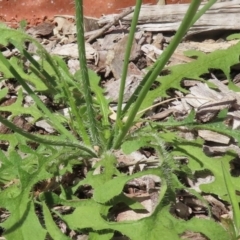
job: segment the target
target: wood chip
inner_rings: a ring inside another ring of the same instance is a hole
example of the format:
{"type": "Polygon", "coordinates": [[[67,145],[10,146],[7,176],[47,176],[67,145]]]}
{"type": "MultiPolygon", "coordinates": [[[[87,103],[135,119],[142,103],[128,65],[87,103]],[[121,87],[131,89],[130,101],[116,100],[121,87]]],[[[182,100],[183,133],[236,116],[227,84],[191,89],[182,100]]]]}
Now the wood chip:
{"type": "Polygon", "coordinates": [[[198,130],[198,135],[206,141],[208,141],[224,144],[229,144],[230,140],[230,137],[224,135],[208,130],[198,130]]]}

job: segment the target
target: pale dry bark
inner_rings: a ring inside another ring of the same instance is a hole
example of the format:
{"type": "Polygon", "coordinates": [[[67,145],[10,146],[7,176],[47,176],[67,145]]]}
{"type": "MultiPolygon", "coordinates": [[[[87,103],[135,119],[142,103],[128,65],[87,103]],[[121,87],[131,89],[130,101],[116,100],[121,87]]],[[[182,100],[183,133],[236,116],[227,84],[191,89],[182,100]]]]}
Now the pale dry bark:
{"type": "MultiPolygon", "coordinates": [[[[138,28],[141,30],[154,32],[171,31],[176,31],[178,28],[188,8],[189,4],[176,4],[172,5],[143,5],[140,13],[139,20],[138,28]]],[[[195,24],[188,33],[188,35],[213,30],[218,30],[222,29],[229,30],[236,30],[240,29],[240,24],[239,26],[240,18],[240,0],[234,0],[232,1],[220,2],[213,5],[195,24]]],[[[98,24],[106,24],[112,21],[112,20],[115,15],[107,15],[99,19],[98,24]]],[[[133,14],[129,14],[120,21],[124,25],[129,25],[131,22],[133,14]]]]}

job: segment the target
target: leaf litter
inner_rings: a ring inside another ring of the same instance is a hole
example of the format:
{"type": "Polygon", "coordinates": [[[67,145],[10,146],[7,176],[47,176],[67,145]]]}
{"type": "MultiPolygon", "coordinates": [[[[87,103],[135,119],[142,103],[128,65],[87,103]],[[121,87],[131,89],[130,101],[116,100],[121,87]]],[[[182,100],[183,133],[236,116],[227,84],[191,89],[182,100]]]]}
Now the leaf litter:
{"type": "MultiPolygon", "coordinates": [[[[220,111],[227,110],[226,116],[223,120],[226,125],[238,131],[240,123],[239,107],[240,99],[238,92],[231,90],[226,86],[231,77],[238,87],[236,75],[240,73],[238,65],[230,71],[223,67],[225,76],[214,69],[210,69],[211,76],[206,74],[208,70],[183,76],[182,86],[173,85],[172,91],[167,93],[169,99],[174,99],[164,104],[160,104],[165,98],[157,98],[157,83],[161,83],[174,73],[179,65],[190,62],[194,62],[201,58],[202,52],[209,53],[221,49],[226,49],[230,46],[236,46],[239,41],[224,41],[220,43],[216,40],[207,39],[201,43],[187,40],[180,44],[177,50],[153,87],[154,99],[159,105],[147,111],[142,118],[144,123],[151,119],[157,123],[175,121],[184,121],[193,109],[196,113],[195,118],[199,125],[210,122],[216,119],[220,111]],[[185,56],[184,52],[191,50],[198,51],[185,56]],[[204,73],[207,76],[199,76],[204,73]],[[185,93],[180,92],[183,88],[185,93]]],[[[239,157],[240,151],[236,140],[209,127],[209,130],[199,129],[190,129],[178,128],[180,137],[187,140],[191,138],[196,139],[203,148],[195,148],[202,155],[202,159],[208,171],[180,155],[182,149],[189,151],[189,146],[185,146],[183,142],[179,145],[179,149],[175,149],[175,160],[184,165],[185,161],[189,163],[195,175],[192,179],[188,177],[182,181],[192,189],[202,194],[203,198],[210,204],[211,212],[217,221],[221,221],[221,218],[231,215],[231,208],[224,202],[223,191],[219,188],[217,197],[212,194],[214,187],[218,188],[224,181],[216,181],[219,177],[219,166],[209,162],[233,149],[239,157]]],[[[128,26],[112,25],[108,30],[96,39],[86,44],[88,67],[98,73],[101,77],[101,85],[105,91],[106,96],[111,102],[111,108],[116,105],[124,53],[128,30],[128,26]]],[[[64,58],[73,74],[79,69],[77,50],[75,23],[72,17],[66,16],[56,16],[53,23],[43,23],[28,29],[27,33],[35,37],[52,54],[58,55],[64,58]]],[[[130,59],[127,83],[123,99],[127,101],[140,82],[147,70],[170,42],[169,32],[158,33],[138,31],[136,35],[134,44],[130,59]]],[[[14,81],[4,81],[2,88],[8,88],[8,93],[2,95],[0,107],[3,114],[5,105],[11,109],[11,113],[6,112],[6,117],[11,118],[16,125],[26,131],[48,135],[55,132],[46,121],[41,120],[35,108],[31,109],[33,104],[24,93],[24,97],[14,81]]],[[[161,179],[153,175],[147,175],[127,181],[124,191],[125,195],[141,204],[145,212],[139,213],[120,205],[112,214],[115,221],[121,221],[145,218],[153,213],[161,190],[161,179]]],[[[124,149],[115,153],[118,169],[129,174],[151,168],[159,164],[156,160],[154,151],[144,148],[144,143],[139,143],[135,151],[130,154],[124,153],[124,149]]],[[[187,220],[194,216],[201,218],[207,218],[208,210],[204,201],[200,201],[192,193],[185,191],[179,191],[176,201],[171,210],[172,215],[178,218],[187,220]]],[[[89,162],[67,174],[62,180],[66,185],[71,184],[74,178],[85,178],[89,170],[89,162]],[[76,177],[76,172],[81,172],[80,176],[76,177]]],[[[68,111],[64,107],[53,102],[48,96],[44,96],[47,105],[55,111],[68,111]]],[[[35,186],[35,194],[44,190],[54,191],[54,182],[51,178],[46,186],[35,186]]],[[[188,230],[181,239],[208,239],[203,236],[188,230]]],[[[17,51],[9,45],[9,49],[1,49],[5,56],[9,58],[18,55],[17,51]]],[[[85,187],[82,191],[86,197],[92,197],[92,190],[85,187]]],[[[9,130],[1,124],[0,129],[0,134],[8,134],[9,130]]],[[[238,174],[240,167],[232,162],[232,171],[238,174]]],[[[9,147],[7,141],[2,140],[1,147],[4,151],[9,147]]],[[[78,233],[73,231],[70,235],[72,239],[77,239],[78,233]]],[[[85,36],[92,37],[96,30],[92,30],[85,36]]],[[[90,164],[93,168],[98,161],[93,159],[90,164]]],[[[67,232],[67,227],[60,224],[63,232],[67,232]]],[[[6,211],[2,211],[1,217],[5,219],[6,211]]],[[[231,64],[236,64],[239,62],[234,60],[231,64]]],[[[98,174],[102,173],[100,166],[98,174]]],[[[35,48],[28,51],[34,52],[35,48]]],[[[238,180],[234,183],[238,186],[238,180]]],[[[60,207],[60,211],[65,211],[60,207]]]]}

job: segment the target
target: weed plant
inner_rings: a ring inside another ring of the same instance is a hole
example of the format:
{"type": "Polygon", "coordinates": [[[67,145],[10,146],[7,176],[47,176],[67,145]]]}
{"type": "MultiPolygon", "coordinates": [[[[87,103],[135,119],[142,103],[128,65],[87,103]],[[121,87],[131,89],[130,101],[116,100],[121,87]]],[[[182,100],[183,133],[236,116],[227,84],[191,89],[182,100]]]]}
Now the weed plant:
{"type": "MultiPolygon", "coordinates": [[[[40,44],[21,30],[13,30],[1,25],[0,45],[5,46],[12,45],[20,51],[20,57],[13,56],[7,60],[0,51],[0,69],[2,80],[15,79],[20,85],[16,102],[9,106],[0,107],[0,111],[12,113],[8,119],[0,114],[0,121],[14,132],[7,134],[0,134],[1,140],[9,143],[6,151],[0,150],[1,165],[0,170],[0,201],[1,213],[9,212],[9,216],[2,220],[3,236],[9,240],[71,239],[68,233],[72,230],[76,235],[87,234],[90,239],[112,239],[117,232],[133,240],[180,239],[181,235],[187,231],[198,232],[212,240],[236,239],[228,229],[213,220],[210,213],[207,219],[192,218],[187,221],[175,217],[169,212],[176,199],[176,191],[184,190],[204,201],[200,194],[182,184],[178,177],[180,173],[190,177],[196,172],[208,169],[216,179],[200,189],[207,193],[213,193],[227,201],[232,201],[233,191],[228,194],[225,184],[229,185],[221,168],[223,161],[228,167],[235,154],[229,152],[214,162],[202,152],[203,141],[199,138],[192,141],[181,139],[175,130],[180,126],[186,126],[190,129],[208,129],[228,135],[240,140],[238,134],[222,124],[227,112],[221,112],[214,123],[198,124],[195,120],[195,113],[191,112],[185,120],[178,122],[171,118],[166,122],[150,122],[136,131],[132,130],[135,124],[140,121],[141,113],[152,105],[155,99],[167,96],[168,89],[177,89],[186,93],[180,84],[183,77],[192,77],[200,81],[200,75],[207,72],[209,68],[220,68],[229,77],[229,67],[239,62],[239,44],[227,50],[200,57],[193,63],[172,67],[170,76],[158,77],[161,72],[187,31],[216,0],[211,0],[198,11],[201,1],[197,0],[192,1],[177,32],[168,47],[146,74],[141,83],[123,108],[123,97],[130,54],[142,1],[137,0],[131,25],[121,78],[121,82],[115,123],[110,118],[109,101],[105,97],[103,89],[99,86],[100,80],[99,76],[87,68],[85,49],[82,0],[75,0],[78,50],[79,54],[80,68],[73,76],[69,71],[64,60],[56,56],[50,56],[40,44]],[[111,217],[114,208],[121,203],[136,212],[145,210],[142,205],[124,194],[124,187],[129,181],[149,174],[158,176],[161,181],[159,196],[154,211],[150,216],[137,220],[118,222],[111,217]],[[116,153],[120,151],[129,154],[144,147],[154,149],[158,163],[152,168],[148,167],[148,163],[143,171],[135,171],[132,175],[121,173],[116,153]],[[40,135],[25,131],[14,124],[12,120],[19,115],[32,117],[32,123],[42,119],[46,120],[56,131],[56,135],[40,135]],[[49,95],[56,103],[63,103],[69,110],[68,118],[48,108],[39,97],[39,93],[49,95]],[[26,42],[34,44],[37,49],[36,53],[41,59],[37,61],[25,48],[26,42]],[[87,185],[92,189],[92,195],[88,198],[81,198],[82,191],[87,185]],[[188,164],[184,167],[173,158],[180,155],[188,158],[188,164]],[[23,107],[23,99],[26,94],[33,99],[34,104],[28,107],[23,107]],[[161,83],[155,90],[149,91],[154,81],[161,83]],[[80,172],[76,173],[76,169],[87,168],[85,176],[80,172]],[[166,143],[171,146],[171,151],[166,150],[166,143]],[[67,230],[60,230],[59,225],[65,226],[67,230]],[[25,67],[26,59],[29,63],[27,71],[25,67]],[[35,148],[31,147],[34,141],[35,148]]],[[[9,90],[4,86],[0,91],[0,98],[4,100],[9,90]]],[[[238,216],[234,220],[234,234],[239,229],[238,216]]],[[[232,179],[233,190],[239,183],[239,179],[232,179]]],[[[235,209],[239,200],[235,198],[235,209]]]]}

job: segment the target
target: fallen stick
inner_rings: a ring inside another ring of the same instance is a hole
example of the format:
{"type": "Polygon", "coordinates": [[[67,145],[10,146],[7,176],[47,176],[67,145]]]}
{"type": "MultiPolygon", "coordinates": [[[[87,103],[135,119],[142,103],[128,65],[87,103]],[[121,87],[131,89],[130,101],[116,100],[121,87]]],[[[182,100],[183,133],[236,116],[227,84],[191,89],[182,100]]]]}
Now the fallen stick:
{"type": "Polygon", "coordinates": [[[108,30],[109,28],[115,24],[121,19],[127,15],[128,15],[134,11],[134,7],[131,7],[126,9],[121,13],[119,14],[114,16],[112,20],[106,25],[100,29],[95,32],[95,34],[90,37],[89,38],[87,41],[88,43],[91,42],[108,30]]]}

